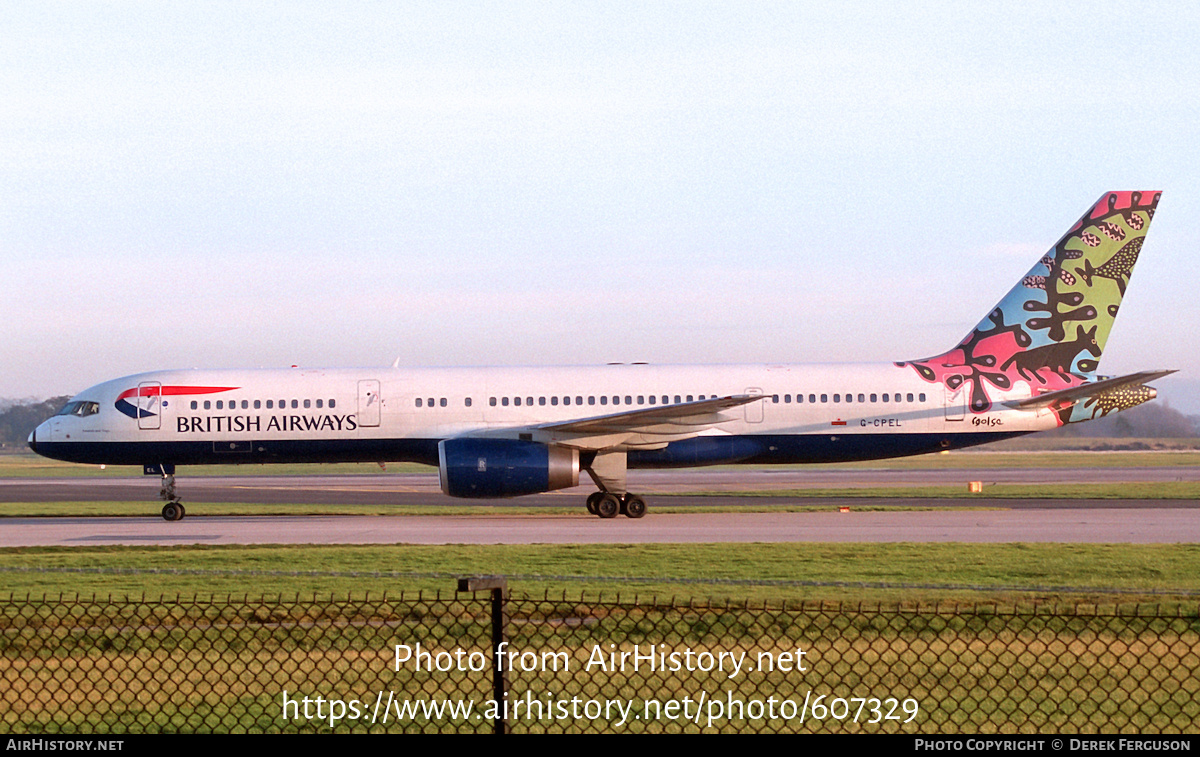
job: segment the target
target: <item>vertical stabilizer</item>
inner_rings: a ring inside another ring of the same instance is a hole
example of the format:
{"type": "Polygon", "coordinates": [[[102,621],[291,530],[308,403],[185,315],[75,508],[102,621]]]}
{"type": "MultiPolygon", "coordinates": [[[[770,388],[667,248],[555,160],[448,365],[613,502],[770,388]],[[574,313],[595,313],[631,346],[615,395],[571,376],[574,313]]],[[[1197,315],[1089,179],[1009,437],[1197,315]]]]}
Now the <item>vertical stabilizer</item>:
{"type": "Polygon", "coordinates": [[[953,350],[929,359],[909,363],[925,380],[943,383],[954,392],[970,382],[970,409],[978,414],[991,408],[990,388],[1006,391],[1025,381],[1034,394],[1061,389],[1092,380],[1161,194],[1156,191],[1117,191],[1104,194],[953,350]]]}

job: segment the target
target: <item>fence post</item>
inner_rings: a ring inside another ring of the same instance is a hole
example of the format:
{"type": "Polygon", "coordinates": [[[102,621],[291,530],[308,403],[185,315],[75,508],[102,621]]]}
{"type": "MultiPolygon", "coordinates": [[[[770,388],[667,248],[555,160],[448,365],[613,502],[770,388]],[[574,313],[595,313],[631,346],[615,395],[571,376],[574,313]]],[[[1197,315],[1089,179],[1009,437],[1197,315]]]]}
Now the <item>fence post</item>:
{"type": "Polygon", "coordinates": [[[504,734],[509,732],[506,716],[507,710],[507,668],[503,665],[502,654],[502,646],[505,641],[505,606],[506,578],[502,576],[459,577],[458,584],[458,592],[470,592],[489,590],[491,594],[491,636],[493,656],[493,695],[496,706],[496,716],[494,722],[494,733],[504,734]]]}

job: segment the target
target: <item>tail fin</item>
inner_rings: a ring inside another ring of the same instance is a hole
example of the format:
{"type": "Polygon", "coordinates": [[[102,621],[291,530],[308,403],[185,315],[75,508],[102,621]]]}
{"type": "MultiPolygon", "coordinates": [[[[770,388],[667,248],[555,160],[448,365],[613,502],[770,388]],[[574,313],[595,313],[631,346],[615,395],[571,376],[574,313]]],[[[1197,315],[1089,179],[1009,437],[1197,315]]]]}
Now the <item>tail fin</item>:
{"type": "Polygon", "coordinates": [[[1125,191],[1106,193],[1035,265],[984,319],[952,351],[910,364],[925,380],[939,382],[956,391],[964,382],[972,382],[970,408],[977,413],[991,409],[988,384],[1005,391],[1023,381],[1029,383],[1033,392],[1054,391],[1092,380],[1161,193],[1125,191]]]}

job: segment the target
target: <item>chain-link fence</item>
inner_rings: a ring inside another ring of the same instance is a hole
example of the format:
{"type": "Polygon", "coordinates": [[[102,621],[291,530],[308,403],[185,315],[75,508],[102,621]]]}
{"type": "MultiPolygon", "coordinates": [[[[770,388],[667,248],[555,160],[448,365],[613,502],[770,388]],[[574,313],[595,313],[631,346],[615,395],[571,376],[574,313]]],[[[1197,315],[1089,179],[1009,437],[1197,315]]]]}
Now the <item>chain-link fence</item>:
{"type": "Polygon", "coordinates": [[[9,732],[63,732],[492,731],[497,723],[513,732],[666,731],[989,733],[1194,732],[1200,717],[1200,621],[1195,612],[1109,611],[1063,607],[1007,608],[988,605],[912,608],[825,604],[715,604],[693,601],[611,601],[598,597],[504,596],[495,618],[491,595],[453,592],[350,599],[333,597],[118,600],[75,598],[0,598],[0,727],[9,732]]]}

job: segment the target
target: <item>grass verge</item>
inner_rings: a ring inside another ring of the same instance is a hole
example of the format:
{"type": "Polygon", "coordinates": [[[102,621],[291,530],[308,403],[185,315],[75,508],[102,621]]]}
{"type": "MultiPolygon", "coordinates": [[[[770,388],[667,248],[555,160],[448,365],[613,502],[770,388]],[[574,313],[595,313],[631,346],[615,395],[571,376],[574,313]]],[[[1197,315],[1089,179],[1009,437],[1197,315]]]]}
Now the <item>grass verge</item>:
{"type": "Polygon", "coordinates": [[[745,544],[733,549],[723,544],[670,545],[248,546],[21,548],[0,550],[0,568],[133,569],[142,573],[3,571],[5,590],[19,595],[64,594],[139,596],[215,594],[354,595],[420,591],[452,593],[455,575],[543,576],[549,579],[512,578],[512,590],[539,594],[588,593],[698,597],[741,600],[825,600],[899,603],[957,601],[1065,601],[1095,604],[1172,603],[1194,608],[1200,599],[1159,595],[1165,591],[1200,592],[1200,545],[974,544],[900,544],[745,544]],[[832,585],[799,586],[710,583],[704,581],[807,581],[832,585]],[[436,574],[443,577],[311,575],[305,572],[436,574]],[[1107,587],[1127,593],[1073,592],[1052,587],[1107,587]],[[839,584],[906,584],[891,589],[839,584]],[[260,571],[269,575],[226,574],[221,571],[260,571]],[[1013,591],[1013,587],[1044,587],[1034,592],[1013,591]],[[212,574],[175,573],[171,571],[216,571],[212,574]],[[942,589],[931,586],[977,587],[942,589]]]}

